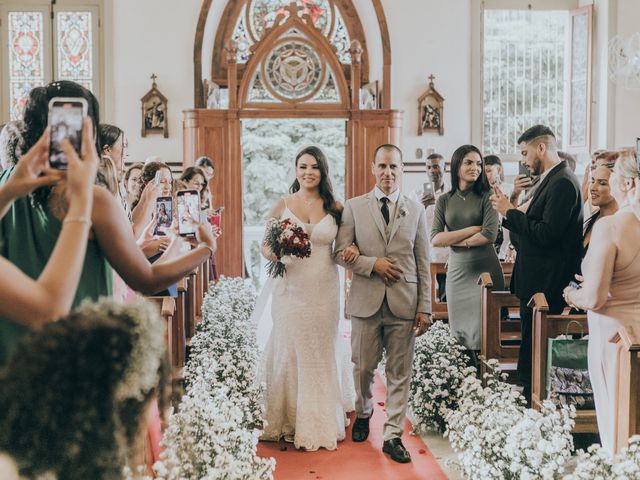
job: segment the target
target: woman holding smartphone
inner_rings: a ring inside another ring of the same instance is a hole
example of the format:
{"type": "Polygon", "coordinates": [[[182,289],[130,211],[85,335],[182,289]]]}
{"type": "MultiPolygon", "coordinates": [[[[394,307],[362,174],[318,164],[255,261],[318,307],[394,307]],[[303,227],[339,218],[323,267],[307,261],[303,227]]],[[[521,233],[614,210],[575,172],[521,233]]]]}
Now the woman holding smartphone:
{"type": "MultiPolygon", "coordinates": [[[[91,193],[98,166],[98,158],[91,146],[90,122],[86,119],[83,132],[85,147],[81,161],[68,141],[62,143],[63,150],[69,159],[67,177],[69,208],[63,221],[58,240],[42,273],[34,280],[8,261],[0,256],[0,315],[10,321],[0,321],[0,366],[5,362],[17,337],[69,312],[81,274],[91,223],[92,198],[91,193]]],[[[37,143],[19,161],[12,174],[5,173],[0,178],[0,217],[4,215],[15,200],[28,194],[40,186],[53,184],[61,180],[63,175],[60,171],[48,168],[49,135],[46,130],[37,143]]]]}
{"type": "MultiPolygon", "coordinates": [[[[93,202],[90,219],[92,227],[87,245],[83,270],[74,297],[73,306],[85,299],[97,300],[101,296],[112,296],[112,267],[131,288],[144,294],[152,294],[176,282],[203,262],[216,248],[216,239],[206,224],[200,224],[197,231],[198,241],[194,249],[173,259],[151,265],[136,244],[129,221],[117,199],[104,189],[95,186],[89,194],[93,202]]],[[[25,197],[17,199],[10,208],[10,213],[0,221],[0,241],[3,255],[31,277],[36,278],[42,274],[61,233],[63,221],[69,214],[71,206],[67,198],[68,181],[63,181],[53,187],[41,187],[34,191],[31,198],[25,197]]],[[[47,127],[49,101],[56,97],[81,97],[87,101],[90,133],[94,135],[99,125],[99,105],[93,94],[80,85],[70,81],[58,81],[43,87],[37,87],[30,93],[25,112],[25,146],[28,150],[36,143],[47,127]]],[[[94,147],[96,156],[100,145],[89,135],[84,148],[94,147]]],[[[6,183],[13,170],[9,170],[0,176],[0,185],[6,183]]],[[[10,321],[4,314],[0,319],[0,324],[7,325],[10,321]]]]}
{"type": "Polygon", "coordinates": [[[431,236],[433,247],[450,247],[446,286],[447,303],[449,322],[453,333],[468,350],[476,351],[480,349],[480,332],[481,328],[480,305],[480,291],[476,282],[482,272],[491,273],[495,291],[504,289],[504,277],[493,244],[497,237],[499,221],[497,213],[493,210],[490,199],[491,192],[486,176],[482,154],[474,145],[462,145],[453,154],[451,164],[451,190],[437,200],[431,236]]]}

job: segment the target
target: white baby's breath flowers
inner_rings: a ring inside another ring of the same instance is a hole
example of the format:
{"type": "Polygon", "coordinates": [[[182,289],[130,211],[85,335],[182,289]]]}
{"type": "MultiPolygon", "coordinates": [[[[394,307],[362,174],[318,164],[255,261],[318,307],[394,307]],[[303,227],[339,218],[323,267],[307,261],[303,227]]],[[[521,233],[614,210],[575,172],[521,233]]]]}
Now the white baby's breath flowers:
{"type": "Polygon", "coordinates": [[[442,432],[446,429],[444,417],[449,410],[457,407],[458,392],[463,380],[467,375],[471,375],[474,369],[469,370],[467,366],[467,359],[463,348],[451,334],[449,326],[439,321],[433,324],[424,335],[416,339],[412,376],[410,385],[409,404],[415,431],[435,430],[442,432]]]}
{"type": "Polygon", "coordinates": [[[186,393],[177,411],[172,413],[163,437],[164,450],[160,461],[153,465],[159,480],[191,479],[242,480],[272,479],[275,462],[272,458],[259,458],[256,449],[262,426],[262,409],[261,398],[263,386],[257,383],[258,348],[255,337],[255,326],[249,322],[255,303],[256,293],[253,287],[241,279],[224,278],[210,288],[203,305],[203,320],[191,342],[190,359],[185,372],[186,393]]]}
{"type": "Polygon", "coordinates": [[[468,478],[515,479],[555,479],[562,473],[564,464],[570,455],[572,444],[571,432],[575,410],[566,409],[558,410],[547,401],[540,412],[525,408],[522,396],[506,383],[496,361],[489,361],[491,372],[485,375],[485,387],[476,376],[469,376],[464,379],[459,390],[458,409],[450,411],[446,416],[447,428],[445,435],[449,437],[452,447],[457,451],[461,469],[468,478]]]}
{"type": "Polygon", "coordinates": [[[614,458],[599,445],[593,445],[585,452],[581,450],[578,453],[577,466],[573,473],[564,477],[564,480],[590,480],[594,479],[611,480],[640,480],[640,436],[636,435],[629,440],[629,445],[625,448],[614,458]]]}

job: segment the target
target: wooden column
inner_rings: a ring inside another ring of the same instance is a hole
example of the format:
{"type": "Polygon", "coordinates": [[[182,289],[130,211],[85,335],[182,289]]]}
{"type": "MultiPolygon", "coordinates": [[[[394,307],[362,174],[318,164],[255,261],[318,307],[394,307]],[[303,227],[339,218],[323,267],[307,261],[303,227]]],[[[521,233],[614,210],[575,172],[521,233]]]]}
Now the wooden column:
{"type": "Polygon", "coordinates": [[[359,110],[361,80],[361,63],[363,50],[360,44],[357,40],[353,40],[350,48],[351,60],[351,108],[354,112],[359,110]]]}

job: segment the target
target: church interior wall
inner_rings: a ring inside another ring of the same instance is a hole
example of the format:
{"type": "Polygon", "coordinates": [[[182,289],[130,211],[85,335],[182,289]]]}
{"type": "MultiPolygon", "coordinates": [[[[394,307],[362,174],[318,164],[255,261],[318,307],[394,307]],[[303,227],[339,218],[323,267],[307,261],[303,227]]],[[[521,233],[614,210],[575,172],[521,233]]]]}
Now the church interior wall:
{"type": "MultiPolygon", "coordinates": [[[[106,12],[106,44],[114,47],[104,54],[112,67],[107,70],[105,120],[124,128],[129,138],[131,160],[141,160],[150,155],[157,155],[167,161],[180,161],[182,157],[182,110],[193,107],[193,42],[202,0],[183,0],[178,8],[173,0],[113,0],[106,12]],[[169,98],[169,139],[158,136],[140,137],[140,99],[151,86],[150,73],[158,74],[158,88],[169,98]]],[[[475,74],[471,69],[472,41],[471,17],[473,0],[452,0],[448,3],[437,0],[382,0],[391,40],[392,62],[392,108],[405,111],[402,145],[406,161],[416,162],[416,149],[422,149],[424,159],[426,150],[433,149],[448,158],[457,146],[471,141],[471,123],[472,84],[475,74]],[[444,136],[436,133],[417,134],[417,98],[427,88],[429,74],[435,74],[435,86],[444,97],[444,136]]],[[[594,146],[612,146],[629,145],[638,133],[638,111],[640,107],[640,92],[616,88],[609,82],[597,81],[606,77],[604,66],[596,75],[594,86],[594,146]]],[[[640,3],[636,0],[596,0],[596,34],[600,36],[593,51],[596,62],[606,54],[606,43],[600,39],[618,33],[627,36],[638,30],[640,3]],[[609,18],[610,11],[616,18],[609,18]]],[[[370,59],[370,80],[382,80],[382,45],[377,36],[378,24],[371,0],[353,0],[364,28],[370,59]]],[[[203,73],[209,73],[214,37],[225,2],[214,0],[205,29],[205,37],[212,40],[202,46],[203,73]]],[[[405,190],[416,188],[422,181],[421,174],[405,174],[405,190]]]]}

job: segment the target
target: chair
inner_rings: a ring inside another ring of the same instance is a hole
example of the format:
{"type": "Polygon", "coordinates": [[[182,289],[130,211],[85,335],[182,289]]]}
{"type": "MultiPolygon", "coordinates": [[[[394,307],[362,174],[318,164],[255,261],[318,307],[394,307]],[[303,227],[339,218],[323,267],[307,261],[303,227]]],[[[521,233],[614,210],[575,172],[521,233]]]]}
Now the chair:
{"type": "Polygon", "coordinates": [[[629,438],[640,433],[640,326],[639,325],[622,327],[611,337],[609,341],[618,345],[619,370],[617,390],[617,402],[615,416],[616,433],[614,439],[614,450],[618,452],[628,445],[629,438]]]}
{"type": "MultiPolygon", "coordinates": [[[[546,397],[546,381],[548,346],[548,340],[566,333],[573,334],[588,333],[588,322],[585,314],[572,315],[568,314],[554,315],[548,315],[549,308],[546,298],[543,293],[536,293],[528,304],[533,310],[532,343],[532,407],[540,409],[543,401],[546,397]]],[[[598,433],[595,410],[577,410],[573,433],[598,433]]]]}
{"type": "Polygon", "coordinates": [[[477,282],[481,287],[481,324],[480,369],[482,377],[487,371],[487,361],[491,359],[498,360],[501,370],[506,373],[515,372],[517,368],[517,364],[521,334],[520,324],[519,320],[515,320],[504,314],[510,309],[518,309],[520,304],[519,299],[508,291],[493,291],[493,282],[489,273],[482,273],[477,282]]]}

